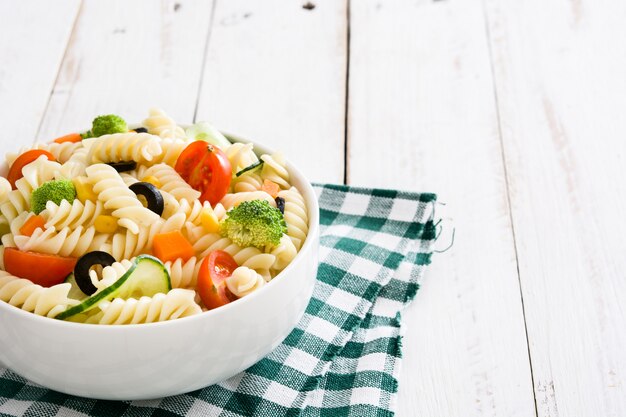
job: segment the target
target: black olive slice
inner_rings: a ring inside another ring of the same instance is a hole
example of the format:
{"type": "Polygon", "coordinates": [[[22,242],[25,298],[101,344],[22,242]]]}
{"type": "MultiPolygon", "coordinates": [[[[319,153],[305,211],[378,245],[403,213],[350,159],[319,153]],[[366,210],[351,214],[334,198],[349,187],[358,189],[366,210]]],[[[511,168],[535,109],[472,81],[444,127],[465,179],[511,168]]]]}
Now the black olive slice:
{"type": "Polygon", "coordinates": [[[282,214],[284,214],[285,206],[285,199],[281,197],[276,197],[275,200],[278,208],[282,214]]]}
{"type": "Polygon", "coordinates": [[[109,253],[101,251],[93,251],[88,253],[87,253],[78,259],[74,269],[74,276],[76,283],[82,292],[87,295],[91,295],[95,293],[97,289],[92,282],[89,276],[90,269],[95,265],[100,265],[104,267],[112,265],[116,260],[109,253]]]}
{"type": "Polygon", "coordinates": [[[160,192],[153,184],[145,182],[138,182],[133,184],[129,187],[135,194],[144,196],[147,202],[147,208],[160,216],[163,212],[164,208],[164,202],[162,194],[160,192]]]}
{"type": "Polygon", "coordinates": [[[111,162],[107,164],[111,166],[118,172],[122,172],[134,170],[138,164],[134,161],[122,161],[120,162],[111,162]]]}
{"type": "Polygon", "coordinates": [[[144,127],[140,127],[133,130],[136,132],[139,133],[148,133],[148,129],[144,127]]]}

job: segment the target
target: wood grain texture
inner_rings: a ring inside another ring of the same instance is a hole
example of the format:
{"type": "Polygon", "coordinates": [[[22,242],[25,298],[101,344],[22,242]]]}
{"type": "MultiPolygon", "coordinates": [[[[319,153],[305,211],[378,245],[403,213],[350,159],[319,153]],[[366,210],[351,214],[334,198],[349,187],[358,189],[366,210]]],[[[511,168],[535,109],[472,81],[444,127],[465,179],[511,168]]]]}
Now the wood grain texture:
{"type": "Polygon", "coordinates": [[[313,181],[342,183],[344,175],[344,117],[347,50],[347,30],[346,1],[324,0],[315,2],[315,8],[311,10],[304,9],[301,2],[235,0],[217,2],[213,29],[211,34],[198,110],[197,119],[209,120],[224,130],[261,142],[274,149],[281,151],[313,181]]]}
{"type": "Polygon", "coordinates": [[[398,416],[531,416],[535,414],[531,377],[500,141],[484,16],[480,1],[453,2],[360,0],[351,3],[351,29],[348,137],[348,177],[351,184],[438,192],[440,201],[446,202],[456,226],[456,243],[450,252],[437,256],[414,303],[404,314],[407,332],[403,344],[404,356],[400,378],[398,416]]]}
{"type": "Polygon", "coordinates": [[[3,152],[14,151],[32,142],[37,132],[62,60],[80,5],[80,0],[61,0],[52,5],[46,0],[30,0],[19,2],[8,0],[0,0],[0,125],[2,129],[0,133],[0,144],[3,152]]]}
{"type": "Polygon", "coordinates": [[[99,114],[115,113],[123,115],[128,121],[135,122],[143,120],[147,115],[148,107],[160,106],[180,123],[192,122],[198,92],[204,51],[210,26],[212,2],[200,0],[162,0],[158,2],[143,0],[130,2],[119,0],[103,2],[95,0],[85,0],[48,107],[39,137],[42,141],[60,133],[89,127],[92,119],[99,114]]]}
{"type": "Polygon", "coordinates": [[[511,202],[539,416],[599,416],[614,417],[626,415],[626,309],[622,306],[626,296],[626,248],[624,237],[626,233],[626,163],[626,120],[623,116],[626,100],[626,55],[624,51],[626,3],[618,1],[596,2],[583,0],[546,2],[537,0],[523,2],[487,0],[488,20],[511,198],[511,202]]]}

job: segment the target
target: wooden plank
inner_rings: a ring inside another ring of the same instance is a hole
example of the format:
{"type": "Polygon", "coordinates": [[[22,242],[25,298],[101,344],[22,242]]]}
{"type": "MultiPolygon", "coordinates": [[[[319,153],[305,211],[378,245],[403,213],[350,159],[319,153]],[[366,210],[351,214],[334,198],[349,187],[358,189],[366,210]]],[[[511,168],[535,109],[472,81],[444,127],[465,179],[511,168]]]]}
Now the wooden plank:
{"type": "Polygon", "coordinates": [[[235,0],[217,3],[213,30],[211,34],[198,110],[198,119],[208,120],[225,130],[262,143],[276,150],[280,150],[312,180],[323,182],[344,182],[344,122],[347,39],[346,1],[322,0],[316,2],[313,10],[302,8],[303,2],[235,0]]]}
{"type": "Polygon", "coordinates": [[[531,377],[499,134],[499,130],[482,5],[480,0],[457,2],[359,0],[351,3],[351,26],[348,142],[348,177],[351,184],[438,192],[440,200],[447,203],[457,231],[455,245],[449,253],[438,255],[414,303],[404,314],[407,331],[403,344],[404,356],[400,379],[398,416],[535,416],[531,377]]]}
{"type": "Polygon", "coordinates": [[[625,416],[626,411],[626,310],[623,306],[626,295],[626,243],[626,186],[626,143],[624,139],[626,98],[626,55],[624,51],[626,3],[617,0],[598,3],[586,0],[549,2],[533,0],[523,2],[488,0],[487,9],[497,92],[507,166],[512,210],[539,416],[625,416]]]}
{"type": "Polygon", "coordinates": [[[60,133],[89,127],[93,117],[99,114],[116,113],[124,116],[128,121],[139,122],[147,116],[148,108],[155,106],[162,108],[180,123],[192,122],[199,85],[204,51],[210,25],[212,2],[199,0],[176,1],[170,0],[157,3],[147,0],[129,2],[120,0],[103,2],[95,0],[85,0],[73,35],[48,107],[39,138],[44,141],[60,133]]]}
{"type": "Polygon", "coordinates": [[[47,0],[31,0],[19,2],[7,0],[0,0],[0,124],[2,128],[0,135],[0,143],[3,153],[16,150],[33,142],[37,132],[64,54],[80,5],[80,0],[61,0],[52,5],[47,0]]]}

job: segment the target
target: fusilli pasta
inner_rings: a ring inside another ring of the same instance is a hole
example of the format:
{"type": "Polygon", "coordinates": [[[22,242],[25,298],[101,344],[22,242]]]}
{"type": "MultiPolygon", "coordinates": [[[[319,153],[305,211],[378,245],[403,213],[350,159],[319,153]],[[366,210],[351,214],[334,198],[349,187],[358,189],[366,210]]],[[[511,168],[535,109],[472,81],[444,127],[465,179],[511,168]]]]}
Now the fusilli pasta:
{"type": "Polygon", "coordinates": [[[262,287],[265,283],[265,279],[254,270],[244,266],[240,266],[234,270],[231,276],[226,279],[226,284],[228,288],[236,297],[240,298],[246,296],[262,287]]]}
{"type": "Polygon", "coordinates": [[[83,140],[84,146],[88,149],[87,160],[88,163],[104,163],[126,161],[134,161],[138,163],[148,163],[163,152],[160,143],[160,138],[148,133],[143,133],[129,132],[106,135],[96,138],[91,138],[83,140]]]}
{"type": "Polygon", "coordinates": [[[230,193],[224,196],[220,202],[226,210],[230,210],[232,208],[237,206],[241,203],[245,201],[260,200],[264,200],[268,202],[271,206],[276,207],[276,203],[275,199],[270,196],[267,192],[263,191],[248,191],[244,192],[230,193]]]}
{"type": "Polygon", "coordinates": [[[284,216],[288,231],[287,234],[292,240],[297,250],[299,250],[307,236],[308,230],[308,215],[306,205],[304,199],[296,187],[291,187],[290,189],[280,191],[278,196],[284,198],[285,202],[284,216]]]}
{"type": "Polygon", "coordinates": [[[53,317],[64,311],[70,306],[77,305],[79,301],[68,298],[68,294],[72,286],[67,283],[58,284],[48,288],[45,288],[28,280],[14,276],[5,271],[0,271],[0,300],[14,306],[38,315],[53,317]]]}
{"type": "Polygon", "coordinates": [[[176,124],[177,123],[162,110],[157,108],[151,108],[149,111],[149,116],[143,121],[143,125],[147,128],[149,133],[165,138],[186,138],[184,130],[176,124]]]}
{"type": "Polygon", "coordinates": [[[286,163],[282,154],[278,153],[273,155],[263,155],[261,158],[264,162],[260,175],[263,180],[267,179],[279,185],[283,189],[287,189],[291,187],[289,173],[285,167],[286,163]]]}
{"type": "Polygon", "coordinates": [[[134,193],[127,187],[122,178],[115,169],[108,165],[104,164],[94,164],[86,168],[87,179],[93,184],[93,190],[97,195],[98,200],[103,202],[105,209],[112,210],[112,215],[118,219],[118,224],[122,227],[126,228],[132,233],[139,233],[139,225],[149,225],[159,219],[159,215],[143,206],[134,193]]]}
{"type": "Polygon", "coordinates": [[[153,176],[160,182],[162,190],[168,193],[178,200],[184,199],[190,202],[196,201],[200,197],[201,193],[193,188],[177,173],[175,169],[168,165],[162,163],[151,166],[143,174],[144,177],[153,176]]]}
{"type": "Polygon", "coordinates": [[[125,299],[117,298],[112,301],[106,301],[99,304],[98,307],[102,312],[87,320],[91,323],[106,324],[133,324],[157,322],[175,319],[190,316],[201,313],[202,309],[195,301],[195,291],[183,289],[174,289],[165,294],[158,293],[152,297],[142,297],[137,300],[133,298],[125,299]]]}

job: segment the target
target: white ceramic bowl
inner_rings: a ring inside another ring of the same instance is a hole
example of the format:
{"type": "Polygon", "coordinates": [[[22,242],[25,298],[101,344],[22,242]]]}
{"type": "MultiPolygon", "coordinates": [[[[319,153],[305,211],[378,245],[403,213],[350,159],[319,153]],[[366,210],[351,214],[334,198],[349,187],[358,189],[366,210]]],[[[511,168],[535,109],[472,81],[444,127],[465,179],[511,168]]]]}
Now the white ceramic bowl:
{"type": "MultiPolygon", "coordinates": [[[[311,297],[317,271],[319,238],[319,209],[313,188],[303,175],[294,167],[288,164],[291,180],[304,196],[309,214],[309,234],[300,252],[288,267],[260,290],[220,308],[194,316],[166,322],[132,325],[91,325],[68,322],[43,317],[24,311],[0,301],[0,362],[29,380],[64,393],[93,398],[115,400],[151,399],[188,392],[219,382],[244,370],[264,357],[288,335],[301,317],[311,297]]],[[[262,153],[272,153],[257,144],[254,148],[262,153]]]]}

